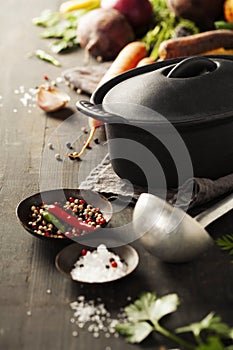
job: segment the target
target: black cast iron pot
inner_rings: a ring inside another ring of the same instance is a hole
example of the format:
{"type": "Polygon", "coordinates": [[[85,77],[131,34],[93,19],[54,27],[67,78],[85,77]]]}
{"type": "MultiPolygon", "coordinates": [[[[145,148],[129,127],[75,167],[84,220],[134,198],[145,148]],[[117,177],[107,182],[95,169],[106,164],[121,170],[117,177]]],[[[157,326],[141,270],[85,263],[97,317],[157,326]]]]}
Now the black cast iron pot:
{"type": "Polygon", "coordinates": [[[165,184],[169,187],[176,187],[181,184],[191,176],[215,179],[233,172],[233,56],[199,56],[163,61],[131,70],[112,79],[98,88],[91,97],[91,103],[87,101],[77,101],[77,109],[91,117],[105,122],[111,162],[114,170],[121,178],[127,179],[134,184],[158,188],[165,184]]]}

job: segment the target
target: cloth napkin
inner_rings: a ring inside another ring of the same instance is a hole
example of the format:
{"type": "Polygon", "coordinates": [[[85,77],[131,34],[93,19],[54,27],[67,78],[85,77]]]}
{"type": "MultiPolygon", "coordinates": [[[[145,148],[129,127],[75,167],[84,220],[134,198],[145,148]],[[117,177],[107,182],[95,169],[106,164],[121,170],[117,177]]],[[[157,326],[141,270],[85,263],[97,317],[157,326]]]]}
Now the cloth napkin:
{"type": "MultiPolygon", "coordinates": [[[[145,188],[138,186],[134,186],[126,180],[120,178],[114,171],[111,165],[109,155],[107,154],[101,163],[96,166],[79,186],[80,189],[91,189],[91,190],[106,194],[111,198],[118,197],[132,197],[132,200],[136,201],[141,193],[146,192],[145,188]]],[[[233,191],[233,173],[215,180],[204,178],[195,178],[187,180],[179,189],[179,195],[180,205],[182,208],[182,202],[185,207],[187,204],[187,200],[190,201],[190,195],[187,199],[187,193],[192,192],[191,202],[189,204],[189,209],[195,208],[207,203],[233,191]]],[[[176,189],[169,189],[167,192],[167,199],[169,203],[174,204],[176,201],[178,190],[176,189]]],[[[159,197],[159,189],[157,194],[159,197]]]]}
{"type": "Polygon", "coordinates": [[[97,87],[97,86],[104,75],[110,66],[112,62],[105,62],[100,65],[96,65],[90,66],[91,65],[83,66],[78,66],[71,68],[68,69],[62,72],[62,75],[66,82],[75,90],[81,91],[79,92],[81,93],[85,93],[89,95],[91,95],[97,87]]]}

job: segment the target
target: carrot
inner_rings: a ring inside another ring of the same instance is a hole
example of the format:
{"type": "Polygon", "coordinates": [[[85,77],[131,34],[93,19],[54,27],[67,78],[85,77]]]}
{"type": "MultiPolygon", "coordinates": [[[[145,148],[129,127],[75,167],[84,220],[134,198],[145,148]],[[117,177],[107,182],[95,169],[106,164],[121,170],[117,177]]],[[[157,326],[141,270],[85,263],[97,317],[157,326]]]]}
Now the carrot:
{"type": "Polygon", "coordinates": [[[218,55],[216,54],[220,55],[218,54],[222,55],[220,54],[225,55],[233,55],[233,48],[232,50],[228,49],[227,50],[223,48],[219,48],[217,49],[216,49],[204,52],[204,53],[201,54],[204,55],[218,55]]]}
{"type": "Polygon", "coordinates": [[[104,83],[114,77],[124,72],[134,68],[136,67],[139,61],[147,55],[147,49],[145,44],[141,42],[137,41],[135,41],[128,44],[123,48],[115,59],[110,67],[106,73],[101,80],[98,86],[102,85],[104,83]]]}
{"type": "Polygon", "coordinates": [[[222,47],[226,49],[233,49],[233,30],[212,30],[184,37],[177,38],[171,39],[164,41],[160,44],[159,50],[159,54],[161,59],[166,59],[180,57],[195,55],[222,47]]]}
{"type": "MultiPolygon", "coordinates": [[[[147,49],[144,43],[137,41],[135,41],[128,44],[122,49],[109,68],[99,83],[98,87],[100,86],[109,80],[120,74],[136,67],[139,62],[143,58],[147,56],[147,49]]],[[[88,143],[90,143],[94,136],[95,130],[103,124],[101,121],[89,117],[89,126],[91,127],[91,131],[90,135],[88,139],[88,143]]],[[[84,152],[87,146],[85,144],[81,151],[76,155],[72,158],[79,158],[84,152]]]]}
{"type": "Polygon", "coordinates": [[[149,57],[145,57],[143,58],[138,62],[137,67],[139,67],[154,63],[155,61],[153,58],[149,57]]]}
{"type": "MultiPolygon", "coordinates": [[[[102,78],[98,85],[98,87],[102,85],[104,83],[116,76],[128,70],[135,68],[140,61],[147,55],[147,49],[145,44],[141,42],[137,41],[135,41],[128,44],[122,49],[109,68],[102,78]]],[[[89,118],[89,123],[90,127],[98,127],[103,124],[103,123],[99,121],[92,118],[89,118]]]]}
{"type": "Polygon", "coordinates": [[[233,0],[225,0],[223,5],[224,15],[225,18],[227,22],[229,22],[233,23],[233,0]]]}

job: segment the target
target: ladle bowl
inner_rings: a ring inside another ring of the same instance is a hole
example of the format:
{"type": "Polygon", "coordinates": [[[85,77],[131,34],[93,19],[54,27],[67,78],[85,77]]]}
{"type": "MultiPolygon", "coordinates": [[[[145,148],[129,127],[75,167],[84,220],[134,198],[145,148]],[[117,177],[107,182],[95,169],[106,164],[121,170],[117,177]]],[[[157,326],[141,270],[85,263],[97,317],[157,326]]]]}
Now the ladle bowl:
{"type": "Polygon", "coordinates": [[[232,194],[205,211],[198,215],[194,218],[189,215],[179,208],[174,207],[164,200],[154,195],[147,193],[142,193],[136,204],[133,215],[133,225],[136,233],[141,232],[141,243],[148,251],[163,261],[176,263],[189,261],[194,259],[198,256],[206,251],[213,244],[213,240],[205,228],[212,222],[233,208],[233,194],[232,194]]]}

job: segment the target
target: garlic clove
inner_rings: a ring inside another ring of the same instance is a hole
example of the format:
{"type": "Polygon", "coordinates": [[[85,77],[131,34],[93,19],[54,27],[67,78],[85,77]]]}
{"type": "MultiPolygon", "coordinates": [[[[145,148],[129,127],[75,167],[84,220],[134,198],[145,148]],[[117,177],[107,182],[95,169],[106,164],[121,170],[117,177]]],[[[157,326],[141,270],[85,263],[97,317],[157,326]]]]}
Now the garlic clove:
{"type": "Polygon", "coordinates": [[[53,112],[58,110],[64,107],[70,101],[70,97],[66,93],[59,91],[53,87],[44,85],[41,85],[38,90],[37,95],[37,105],[43,110],[47,112],[53,112]]]}

